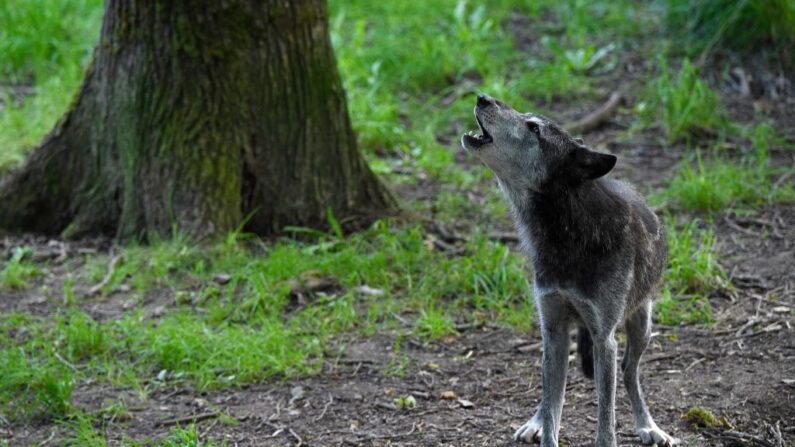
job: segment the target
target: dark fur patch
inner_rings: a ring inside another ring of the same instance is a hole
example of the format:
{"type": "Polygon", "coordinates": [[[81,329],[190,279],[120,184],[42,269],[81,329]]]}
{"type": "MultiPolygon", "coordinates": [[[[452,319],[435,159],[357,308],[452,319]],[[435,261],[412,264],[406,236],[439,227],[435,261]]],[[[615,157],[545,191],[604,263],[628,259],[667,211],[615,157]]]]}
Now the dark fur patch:
{"type": "Polygon", "coordinates": [[[627,261],[619,256],[626,243],[629,214],[628,204],[597,180],[584,182],[575,186],[553,181],[549,182],[541,191],[529,194],[530,200],[521,217],[522,223],[529,228],[536,257],[534,265],[537,283],[542,287],[554,286],[575,287],[587,295],[597,294],[596,287],[602,278],[608,277],[617,270],[616,265],[627,261]]]}
{"type": "Polygon", "coordinates": [[[577,343],[578,352],[581,359],[581,368],[586,378],[593,379],[594,377],[594,365],[593,342],[590,334],[587,328],[581,326],[578,330],[577,343]]]}

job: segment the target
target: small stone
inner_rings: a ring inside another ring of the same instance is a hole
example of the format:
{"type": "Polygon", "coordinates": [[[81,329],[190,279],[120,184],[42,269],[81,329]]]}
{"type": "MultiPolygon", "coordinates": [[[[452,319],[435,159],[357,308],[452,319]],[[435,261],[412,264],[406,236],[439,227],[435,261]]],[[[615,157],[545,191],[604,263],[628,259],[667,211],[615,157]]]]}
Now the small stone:
{"type": "Polygon", "coordinates": [[[458,399],[458,403],[464,408],[474,408],[474,403],[468,400],[462,399],[458,399]]]}
{"type": "Polygon", "coordinates": [[[231,280],[231,275],[224,273],[219,273],[214,276],[213,279],[216,283],[220,285],[224,285],[228,284],[231,280]]]}

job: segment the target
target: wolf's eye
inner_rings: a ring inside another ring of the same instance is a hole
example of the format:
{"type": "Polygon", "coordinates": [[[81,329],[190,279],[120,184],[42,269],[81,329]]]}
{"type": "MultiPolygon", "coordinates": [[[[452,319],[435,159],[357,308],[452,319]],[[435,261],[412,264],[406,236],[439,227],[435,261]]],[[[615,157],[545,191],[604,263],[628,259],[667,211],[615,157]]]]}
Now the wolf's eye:
{"type": "Polygon", "coordinates": [[[528,129],[537,135],[540,135],[540,127],[538,123],[534,121],[529,120],[525,122],[528,128],[528,129]]]}

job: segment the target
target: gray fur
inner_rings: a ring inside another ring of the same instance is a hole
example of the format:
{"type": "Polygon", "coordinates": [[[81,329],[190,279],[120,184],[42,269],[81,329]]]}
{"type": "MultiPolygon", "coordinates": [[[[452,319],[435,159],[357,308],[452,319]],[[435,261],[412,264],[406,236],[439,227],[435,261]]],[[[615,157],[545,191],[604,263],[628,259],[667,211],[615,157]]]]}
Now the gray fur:
{"type": "Polygon", "coordinates": [[[636,432],[644,444],[672,445],[678,442],[657,427],[650,415],[640,387],[638,369],[641,356],[649,342],[652,302],[666,262],[667,248],[663,222],[646,206],[644,198],[626,183],[601,177],[615,166],[615,156],[591,151],[557,125],[542,116],[530,113],[522,114],[492,98],[482,94],[474,111],[483,135],[464,135],[461,144],[493,170],[511,206],[524,251],[533,264],[535,300],[539,316],[544,350],[542,366],[543,398],[534,416],[515,433],[515,440],[538,441],[545,447],[557,446],[568,364],[569,328],[576,322],[593,340],[594,372],[598,402],[596,447],[615,446],[616,330],[621,324],[625,325],[628,343],[623,362],[624,382],[632,405],[636,432]]]}

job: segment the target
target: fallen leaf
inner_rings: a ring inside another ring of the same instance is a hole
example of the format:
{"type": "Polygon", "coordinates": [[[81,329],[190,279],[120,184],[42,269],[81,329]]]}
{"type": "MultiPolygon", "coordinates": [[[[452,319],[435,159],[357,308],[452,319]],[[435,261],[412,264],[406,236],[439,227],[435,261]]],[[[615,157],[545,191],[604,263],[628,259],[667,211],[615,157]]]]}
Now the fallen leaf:
{"type": "Polygon", "coordinates": [[[445,391],[444,391],[440,394],[440,398],[446,400],[454,400],[458,397],[457,396],[453,391],[449,390],[445,391]]]}

